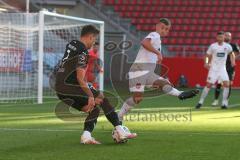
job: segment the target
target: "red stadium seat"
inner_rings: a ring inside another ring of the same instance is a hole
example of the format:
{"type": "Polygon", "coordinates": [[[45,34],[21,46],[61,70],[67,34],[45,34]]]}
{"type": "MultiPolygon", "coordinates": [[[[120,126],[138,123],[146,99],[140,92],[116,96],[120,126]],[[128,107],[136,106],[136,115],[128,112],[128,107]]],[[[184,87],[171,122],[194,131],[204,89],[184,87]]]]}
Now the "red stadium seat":
{"type": "Polygon", "coordinates": [[[220,1],[221,0],[215,0],[217,1],[213,1],[213,5],[216,6],[221,6],[220,1]]]}
{"type": "Polygon", "coordinates": [[[169,39],[169,44],[176,44],[177,43],[176,38],[173,38],[169,39]]]}
{"type": "Polygon", "coordinates": [[[103,3],[107,5],[114,5],[115,4],[115,0],[104,0],[104,2],[103,3]]]}
{"type": "Polygon", "coordinates": [[[115,4],[120,5],[124,5],[124,0],[118,0],[118,2],[117,0],[115,4]]]}
{"type": "Polygon", "coordinates": [[[186,32],[179,32],[178,35],[179,33],[179,37],[186,37],[186,32]]]}
{"type": "Polygon", "coordinates": [[[129,1],[131,5],[137,5],[138,4],[137,0],[133,0],[129,1]]]}
{"type": "Polygon", "coordinates": [[[181,26],[180,25],[176,25],[172,27],[173,29],[172,30],[180,31],[181,30],[181,26]]]}
{"type": "Polygon", "coordinates": [[[200,39],[198,38],[194,38],[193,40],[193,44],[198,45],[202,44],[201,43],[200,39]]]}
{"type": "Polygon", "coordinates": [[[117,12],[121,11],[125,11],[123,9],[124,7],[116,5],[115,7],[114,5],[114,10],[117,12]]]}
{"type": "Polygon", "coordinates": [[[178,0],[151,0],[147,1],[143,0],[104,0],[103,3],[108,6],[111,5],[118,14],[122,17],[131,19],[131,24],[136,26],[136,29],[140,31],[151,31],[155,29],[155,25],[161,17],[166,17],[171,19],[173,24],[168,39],[163,39],[167,44],[178,45],[194,45],[192,44],[201,45],[208,45],[215,39],[216,33],[221,30],[233,32],[236,38],[240,38],[239,29],[240,23],[239,19],[240,15],[239,9],[240,5],[240,0],[216,0],[206,1],[186,0],[182,1],[178,0]]]}

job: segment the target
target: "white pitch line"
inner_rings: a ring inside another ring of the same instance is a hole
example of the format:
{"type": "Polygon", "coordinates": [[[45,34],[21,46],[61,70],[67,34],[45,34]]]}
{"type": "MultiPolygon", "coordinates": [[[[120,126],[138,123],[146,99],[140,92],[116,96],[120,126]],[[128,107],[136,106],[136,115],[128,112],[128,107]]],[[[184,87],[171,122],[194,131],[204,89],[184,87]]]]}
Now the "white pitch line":
{"type": "Polygon", "coordinates": [[[234,104],[227,106],[230,108],[239,107],[240,105],[240,104],[234,104]]]}
{"type": "Polygon", "coordinates": [[[35,105],[39,105],[50,104],[59,102],[61,101],[47,101],[49,102],[45,102],[42,104],[37,104],[31,103],[33,104],[29,103],[25,104],[20,104],[22,103],[18,104],[17,103],[15,104],[0,104],[0,107],[9,107],[19,105],[20,106],[24,106],[35,105]]]}
{"type": "MultiPolygon", "coordinates": [[[[145,134],[158,134],[165,135],[163,134],[172,135],[184,135],[188,136],[195,135],[202,135],[211,136],[209,135],[216,136],[240,136],[240,133],[225,133],[207,132],[174,132],[165,132],[155,131],[157,132],[151,131],[147,131],[145,132],[141,131],[136,133],[145,134]]],[[[30,132],[28,131],[45,132],[81,132],[81,130],[73,129],[48,129],[26,128],[0,128],[0,131],[25,131],[30,132]]],[[[95,132],[109,133],[112,131],[103,130],[99,131],[99,130],[95,132]]]]}
{"type": "Polygon", "coordinates": [[[38,128],[40,129],[36,128],[0,128],[0,131],[33,131],[48,132],[77,132],[78,130],[78,132],[81,130],[67,129],[69,130],[63,129],[42,129],[38,128]]]}

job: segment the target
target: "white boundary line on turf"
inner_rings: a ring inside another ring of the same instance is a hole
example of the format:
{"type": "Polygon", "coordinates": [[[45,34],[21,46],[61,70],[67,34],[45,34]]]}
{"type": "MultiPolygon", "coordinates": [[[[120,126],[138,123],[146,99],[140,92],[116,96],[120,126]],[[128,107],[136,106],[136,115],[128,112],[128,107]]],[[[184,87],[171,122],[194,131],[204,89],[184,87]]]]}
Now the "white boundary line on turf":
{"type": "MultiPolygon", "coordinates": [[[[159,134],[176,135],[184,135],[188,136],[195,135],[203,135],[210,136],[208,135],[217,136],[240,136],[240,133],[226,133],[208,132],[168,132],[164,132],[155,131],[157,132],[151,131],[149,131],[143,132],[142,131],[137,133],[144,134],[159,134]]],[[[3,131],[28,131],[45,132],[81,132],[79,133],[83,132],[79,129],[80,130],[74,129],[46,129],[28,128],[0,128],[0,132],[3,131]]],[[[110,133],[111,131],[109,130],[108,132],[107,130],[103,131],[99,130],[95,132],[110,133]]]]}
{"type": "Polygon", "coordinates": [[[231,104],[233,105],[229,105],[229,108],[239,107],[240,105],[240,104],[231,104]]]}
{"type": "Polygon", "coordinates": [[[59,102],[57,101],[47,101],[49,102],[45,102],[42,104],[36,104],[32,103],[32,104],[31,103],[23,104],[19,103],[21,104],[16,103],[14,104],[0,104],[0,107],[8,107],[9,105],[9,107],[18,105],[22,106],[26,106],[27,104],[27,106],[29,105],[39,105],[50,104],[59,102]]]}

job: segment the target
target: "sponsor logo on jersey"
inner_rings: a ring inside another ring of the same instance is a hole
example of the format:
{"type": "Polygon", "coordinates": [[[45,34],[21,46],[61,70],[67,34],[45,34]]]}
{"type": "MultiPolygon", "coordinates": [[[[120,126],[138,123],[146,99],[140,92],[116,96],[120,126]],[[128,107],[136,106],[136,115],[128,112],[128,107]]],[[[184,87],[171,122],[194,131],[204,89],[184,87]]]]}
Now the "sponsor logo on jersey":
{"type": "Polygon", "coordinates": [[[137,83],[136,86],[137,89],[140,89],[141,85],[141,83],[137,83]]]}
{"type": "Polygon", "coordinates": [[[219,52],[221,53],[217,53],[217,57],[224,57],[225,55],[225,53],[223,52],[219,52]]]}

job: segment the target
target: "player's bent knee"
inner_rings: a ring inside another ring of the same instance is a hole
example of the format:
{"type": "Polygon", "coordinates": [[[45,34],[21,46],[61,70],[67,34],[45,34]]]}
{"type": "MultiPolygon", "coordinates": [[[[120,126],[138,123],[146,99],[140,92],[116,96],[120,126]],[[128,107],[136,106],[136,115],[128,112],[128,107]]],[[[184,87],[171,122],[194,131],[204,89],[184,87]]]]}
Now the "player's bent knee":
{"type": "Polygon", "coordinates": [[[143,99],[143,97],[141,96],[134,96],[133,99],[136,104],[140,103],[143,99]]]}
{"type": "Polygon", "coordinates": [[[161,90],[159,91],[164,91],[162,92],[167,93],[171,91],[173,87],[173,85],[166,79],[160,79],[156,81],[155,81],[153,85],[153,86],[153,88],[157,88],[161,90]],[[154,86],[154,85],[156,85],[158,86],[154,86]]]}
{"type": "Polygon", "coordinates": [[[223,87],[228,88],[230,85],[230,83],[228,82],[224,82],[223,85],[223,87]]]}
{"type": "Polygon", "coordinates": [[[228,88],[230,86],[227,84],[222,86],[225,88],[228,88]]]}
{"type": "Polygon", "coordinates": [[[212,86],[212,84],[208,83],[207,83],[206,87],[209,88],[213,87],[212,86]]]}
{"type": "Polygon", "coordinates": [[[137,104],[139,104],[142,100],[142,98],[136,97],[138,98],[134,98],[134,102],[137,104]]]}
{"type": "Polygon", "coordinates": [[[167,86],[172,86],[172,84],[166,79],[159,79],[157,80],[153,83],[153,87],[156,88],[161,88],[161,90],[164,86],[169,85],[167,86]]]}
{"type": "Polygon", "coordinates": [[[95,102],[98,106],[99,105],[103,103],[103,99],[105,98],[103,94],[101,93],[95,98],[95,102]]]}

